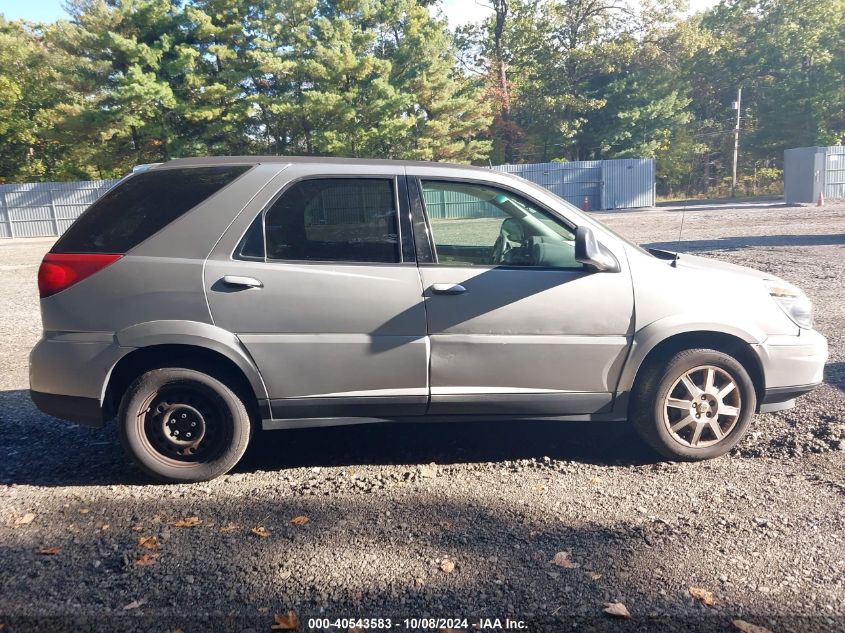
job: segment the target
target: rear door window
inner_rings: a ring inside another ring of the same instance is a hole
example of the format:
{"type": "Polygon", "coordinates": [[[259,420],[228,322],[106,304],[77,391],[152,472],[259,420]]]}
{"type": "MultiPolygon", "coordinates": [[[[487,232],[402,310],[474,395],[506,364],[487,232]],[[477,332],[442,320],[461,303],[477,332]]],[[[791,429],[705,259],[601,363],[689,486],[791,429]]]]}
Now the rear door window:
{"type": "Polygon", "coordinates": [[[264,222],[266,238],[266,258],[273,260],[395,263],[400,261],[397,201],[393,179],[365,178],[308,179],[295,183],[283,193],[267,212],[264,222]]]}
{"type": "Polygon", "coordinates": [[[248,170],[250,166],[218,166],[154,170],[132,176],[110,190],[81,215],[60,238],[53,248],[53,253],[125,253],[139,244],[208,198],[248,170]]]}

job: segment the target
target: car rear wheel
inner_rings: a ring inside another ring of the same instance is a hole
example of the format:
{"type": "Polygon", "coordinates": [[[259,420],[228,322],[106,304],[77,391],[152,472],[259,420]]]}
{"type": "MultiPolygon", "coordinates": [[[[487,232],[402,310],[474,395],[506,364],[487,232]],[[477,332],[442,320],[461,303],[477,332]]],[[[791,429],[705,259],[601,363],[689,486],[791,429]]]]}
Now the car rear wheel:
{"type": "Polygon", "coordinates": [[[223,382],[200,371],[181,368],[162,368],[145,372],[131,384],[122,398],[119,416],[120,437],[125,450],[145,473],[159,480],[172,483],[207,481],[227,472],[241,459],[249,441],[251,427],[249,415],[241,399],[223,382]]]}
{"type": "Polygon", "coordinates": [[[644,369],[645,373],[635,388],[632,412],[634,425],[647,444],[668,459],[692,461],[717,457],[730,451],[745,435],[756,407],[756,395],[752,380],[741,363],[726,353],[709,349],[691,349],[676,353],[664,363],[656,362],[644,369]]]}

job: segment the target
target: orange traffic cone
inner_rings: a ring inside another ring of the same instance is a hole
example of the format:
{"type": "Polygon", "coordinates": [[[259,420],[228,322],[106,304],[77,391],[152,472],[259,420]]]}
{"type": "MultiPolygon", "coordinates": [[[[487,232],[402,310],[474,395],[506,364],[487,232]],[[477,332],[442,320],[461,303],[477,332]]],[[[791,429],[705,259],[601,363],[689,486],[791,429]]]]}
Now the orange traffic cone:
{"type": "Polygon", "coordinates": [[[818,197],[817,204],[818,207],[823,207],[824,205],[824,199],[823,192],[820,192],[818,197]]]}

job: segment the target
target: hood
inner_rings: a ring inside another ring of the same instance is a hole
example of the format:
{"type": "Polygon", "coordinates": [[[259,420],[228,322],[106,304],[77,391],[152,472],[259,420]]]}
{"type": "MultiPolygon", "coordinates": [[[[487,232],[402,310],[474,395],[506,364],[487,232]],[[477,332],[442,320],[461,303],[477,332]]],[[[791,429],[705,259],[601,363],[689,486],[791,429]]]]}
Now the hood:
{"type": "MultiPolygon", "coordinates": [[[[714,271],[734,274],[759,279],[767,279],[787,283],[786,281],[772,274],[748,267],[738,265],[712,258],[680,253],[677,257],[677,267],[683,269],[714,271]]],[[[650,253],[656,257],[670,262],[675,259],[677,253],[658,249],[649,249],[650,253]]]]}

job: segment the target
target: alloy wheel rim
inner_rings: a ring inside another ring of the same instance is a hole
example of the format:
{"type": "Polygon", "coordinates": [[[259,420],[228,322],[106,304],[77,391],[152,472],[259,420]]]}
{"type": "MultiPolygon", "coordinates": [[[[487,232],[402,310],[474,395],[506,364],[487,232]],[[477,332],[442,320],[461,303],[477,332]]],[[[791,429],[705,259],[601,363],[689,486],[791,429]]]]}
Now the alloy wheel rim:
{"type": "Polygon", "coordinates": [[[739,386],[731,374],[722,368],[711,365],[702,365],[686,371],[675,381],[664,399],[663,406],[663,423],[673,440],[686,447],[700,449],[715,445],[725,440],[737,425],[742,412],[742,400],[739,386]]]}

